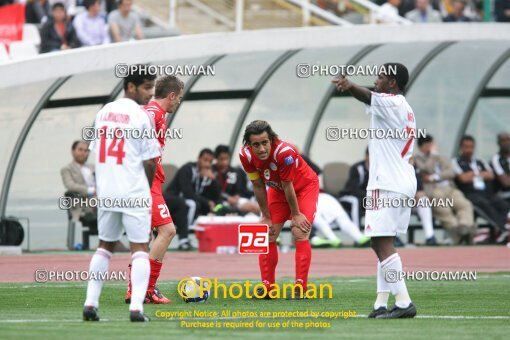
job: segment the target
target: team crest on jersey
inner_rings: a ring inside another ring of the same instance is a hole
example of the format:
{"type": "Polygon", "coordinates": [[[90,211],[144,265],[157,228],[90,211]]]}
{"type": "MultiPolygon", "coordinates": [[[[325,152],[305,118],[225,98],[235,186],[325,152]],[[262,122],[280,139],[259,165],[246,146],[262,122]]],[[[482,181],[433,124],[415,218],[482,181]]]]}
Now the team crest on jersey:
{"type": "Polygon", "coordinates": [[[271,170],[276,171],[277,169],[276,163],[275,165],[272,161],[269,165],[269,168],[270,166],[271,170]]]}
{"type": "Polygon", "coordinates": [[[289,156],[285,158],[284,161],[286,165],[290,165],[294,163],[294,160],[292,156],[289,156]]]}
{"type": "Polygon", "coordinates": [[[270,176],[270,172],[269,169],[265,169],[264,172],[264,176],[266,180],[269,180],[270,176]]]}

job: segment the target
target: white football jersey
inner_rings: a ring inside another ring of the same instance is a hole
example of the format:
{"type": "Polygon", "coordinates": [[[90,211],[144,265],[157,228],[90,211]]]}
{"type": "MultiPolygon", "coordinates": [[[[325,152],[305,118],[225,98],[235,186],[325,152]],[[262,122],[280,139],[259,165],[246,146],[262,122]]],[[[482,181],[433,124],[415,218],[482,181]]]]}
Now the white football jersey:
{"type": "MultiPolygon", "coordinates": [[[[95,154],[95,163],[97,194],[98,199],[124,199],[151,199],[150,188],[142,161],[155,158],[161,155],[161,148],[156,138],[149,138],[155,134],[147,133],[142,137],[134,133],[119,133],[115,136],[111,131],[118,129],[125,131],[129,130],[148,131],[155,128],[149,113],[132,100],[128,98],[121,98],[104,106],[96,115],[94,126],[96,132],[106,128],[109,134],[101,134],[88,146],[95,154]]],[[[126,207],[112,207],[104,210],[119,211],[127,210],[126,207]]]]}
{"type": "Polygon", "coordinates": [[[414,138],[417,132],[414,112],[403,95],[395,95],[372,92],[371,102],[366,111],[371,117],[370,129],[398,131],[403,133],[394,133],[395,138],[371,138],[369,142],[369,178],[367,190],[373,190],[380,189],[400,193],[413,198],[416,193],[416,176],[413,166],[409,163],[414,147],[414,138]]]}

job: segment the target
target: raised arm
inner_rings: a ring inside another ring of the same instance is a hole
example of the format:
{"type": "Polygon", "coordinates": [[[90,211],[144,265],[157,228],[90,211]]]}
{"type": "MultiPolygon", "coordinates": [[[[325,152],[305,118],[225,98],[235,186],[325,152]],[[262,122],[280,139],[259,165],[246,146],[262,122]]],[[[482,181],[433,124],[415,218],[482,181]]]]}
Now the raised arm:
{"type": "Polygon", "coordinates": [[[345,78],[342,74],[339,78],[332,80],[336,87],[337,91],[343,92],[347,90],[350,92],[353,97],[362,102],[369,105],[371,104],[371,95],[372,97],[371,91],[367,88],[358,85],[352,82],[345,78]]]}

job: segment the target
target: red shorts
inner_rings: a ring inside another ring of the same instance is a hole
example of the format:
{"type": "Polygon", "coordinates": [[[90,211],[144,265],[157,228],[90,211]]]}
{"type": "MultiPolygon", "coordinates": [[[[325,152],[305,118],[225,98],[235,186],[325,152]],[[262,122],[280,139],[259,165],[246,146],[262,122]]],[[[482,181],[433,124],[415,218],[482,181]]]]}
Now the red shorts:
{"type": "MultiPolygon", "coordinates": [[[[271,218],[271,222],[274,224],[279,224],[292,219],[290,208],[285,196],[284,191],[268,188],[268,206],[271,218]]],[[[316,214],[318,198],[320,189],[318,180],[316,183],[313,182],[303,190],[296,193],[299,208],[300,212],[304,215],[310,223],[313,223],[316,214]]]]}
{"type": "Polygon", "coordinates": [[[151,189],[152,203],[152,216],[151,227],[155,228],[166,224],[173,223],[169,210],[165,202],[164,198],[162,194],[162,183],[154,179],[151,189]]]}

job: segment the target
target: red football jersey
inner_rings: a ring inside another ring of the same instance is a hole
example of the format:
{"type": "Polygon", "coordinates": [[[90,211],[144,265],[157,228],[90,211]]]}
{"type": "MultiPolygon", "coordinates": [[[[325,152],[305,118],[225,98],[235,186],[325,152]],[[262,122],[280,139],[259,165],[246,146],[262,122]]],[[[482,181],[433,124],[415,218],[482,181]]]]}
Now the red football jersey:
{"type": "MultiPolygon", "coordinates": [[[[153,118],[155,123],[155,127],[158,138],[162,151],[162,153],[165,146],[165,135],[167,127],[166,124],[166,111],[162,109],[158,103],[154,101],[150,101],[144,108],[151,114],[153,118]]],[[[157,168],[155,176],[155,180],[159,181],[160,183],[164,183],[165,179],[165,175],[162,166],[162,157],[160,156],[157,160],[157,168]]]]}
{"type": "Polygon", "coordinates": [[[282,181],[288,181],[293,182],[294,189],[297,194],[308,187],[312,182],[318,182],[318,178],[316,174],[303,159],[300,154],[294,146],[284,141],[278,141],[272,144],[269,158],[265,160],[260,160],[253,152],[250,146],[243,146],[240,151],[240,160],[245,171],[252,181],[260,177],[264,180],[265,184],[277,190],[283,191],[282,181]]]}

